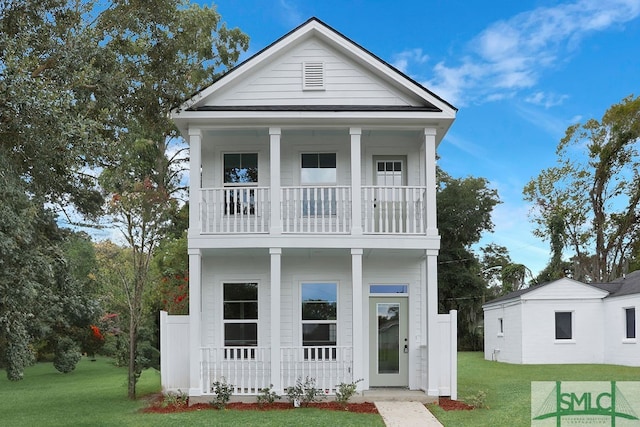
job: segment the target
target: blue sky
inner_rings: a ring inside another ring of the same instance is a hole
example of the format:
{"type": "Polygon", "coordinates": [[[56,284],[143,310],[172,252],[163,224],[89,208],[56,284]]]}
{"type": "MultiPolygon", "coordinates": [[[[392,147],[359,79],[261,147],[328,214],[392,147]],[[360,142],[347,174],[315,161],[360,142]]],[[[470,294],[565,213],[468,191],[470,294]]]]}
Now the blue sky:
{"type": "Polygon", "coordinates": [[[631,94],[640,95],[640,0],[529,1],[423,0],[401,1],[353,0],[220,0],[214,3],[228,26],[241,28],[251,38],[250,49],[243,59],[257,52],[311,17],[316,17],[421,83],[459,108],[457,119],[439,148],[440,166],[454,177],[485,177],[498,192],[503,203],[494,210],[495,232],[485,235],[481,244],[493,242],[507,247],[514,262],[524,263],[536,274],[549,261],[549,244],[532,236],[528,212],[530,207],[523,201],[522,190],[528,181],[555,162],[555,148],[568,126],[592,118],[600,119],[608,107],[631,94]]]}

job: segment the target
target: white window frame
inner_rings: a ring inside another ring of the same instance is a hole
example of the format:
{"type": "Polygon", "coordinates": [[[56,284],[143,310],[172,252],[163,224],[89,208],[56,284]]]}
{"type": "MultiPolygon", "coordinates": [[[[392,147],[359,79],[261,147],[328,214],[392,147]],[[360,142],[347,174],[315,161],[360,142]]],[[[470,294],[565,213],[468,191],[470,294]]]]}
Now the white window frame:
{"type": "Polygon", "coordinates": [[[340,317],[339,313],[340,303],[339,291],[340,287],[339,281],[335,280],[304,280],[299,282],[299,291],[298,306],[299,314],[298,319],[300,326],[300,345],[302,348],[314,346],[304,346],[304,324],[335,324],[335,345],[327,345],[330,347],[337,347],[339,344],[339,321],[340,317]],[[311,319],[303,320],[303,287],[307,284],[314,285],[326,284],[335,285],[336,296],[335,294],[336,302],[336,320],[319,320],[311,319]]]}
{"type": "Polygon", "coordinates": [[[242,347],[259,347],[261,339],[260,332],[260,282],[256,280],[223,280],[221,286],[221,297],[220,314],[222,327],[221,334],[221,343],[223,348],[242,347]],[[244,284],[248,284],[246,283],[256,284],[257,292],[257,297],[256,301],[257,305],[257,315],[256,319],[226,319],[224,311],[225,306],[224,289],[225,285],[244,284]],[[227,324],[241,324],[239,323],[256,324],[256,346],[249,345],[237,346],[227,346],[226,343],[225,328],[227,324]]]}
{"type": "Polygon", "coordinates": [[[637,310],[635,306],[629,306],[627,307],[623,307],[623,343],[637,343],[637,329],[638,324],[637,317],[637,310]],[[627,314],[629,310],[634,310],[634,316],[635,326],[634,330],[635,334],[633,337],[629,337],[627,333],[628,332],[627,325],[628,320],[627,319],[627,314]]]}
{"type": "Polygon", "coordinates": [[[555,343],[575,343],[575,311],[569,310],[555,310],[554,313],[554,337],[555,343]],[[557,338],[557,313],[569,313],[570,317],[571,327],[571,336],[568,338],[557,338]]]}
{"type": "Polygon", "coordinates": [[[503,317],[499,317],[498,320],[498,332],[497,336],[502,337],[504,336],[504,319],[503,317]]]}
{"type": "Polygon", "coordinates": [[[221,178],[223,187],[255,187],[259,186],[260,174],[260,153],[257,151],[228,151],[222,153],[222,157],[221,161],[222,165],[221,170],[222,176],[221,178]],[[225,155],[248,155],[251,154],[256,154],[257,180],[254,182],[247,182],[229,183],[225,182],[225,155]]]}

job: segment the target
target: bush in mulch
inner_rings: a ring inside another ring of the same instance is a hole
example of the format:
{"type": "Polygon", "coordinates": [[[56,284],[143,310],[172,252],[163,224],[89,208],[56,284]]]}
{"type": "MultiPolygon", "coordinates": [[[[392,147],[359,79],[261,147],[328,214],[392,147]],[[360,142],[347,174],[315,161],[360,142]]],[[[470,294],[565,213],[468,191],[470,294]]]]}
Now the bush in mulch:
{"type": "MultiPolygon", "coordinates": [[[[167,404],[162,393],[151,398],[149,406],[141,410],[146,413],[171,413],[206,410],[217,410],[214,406],[204,403],[200,403],[191,405],[187,404],[177,404],[175,403],[167,404]]],[[[321,402],[309,403],[307,407],[338,411],[344,411],[356,413],[378,413],[377,409],[374,404],[369,402],[359,403],[349,403],[345,405],[332,401],[330,402],[321,402]]],[[[235,410],[251,410],[258,411],[281,410],[294,410],[293,406],[287,402],[260,403],[232,402],[226,405],[224,409],[235,410]]]]}

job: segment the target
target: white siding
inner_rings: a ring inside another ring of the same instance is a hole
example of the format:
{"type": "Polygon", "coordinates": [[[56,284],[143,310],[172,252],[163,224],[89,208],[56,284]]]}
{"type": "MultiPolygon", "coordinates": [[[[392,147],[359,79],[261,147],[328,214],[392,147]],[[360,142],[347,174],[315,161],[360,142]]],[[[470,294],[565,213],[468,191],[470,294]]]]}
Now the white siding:
{"type": "Polygon", "coordinates": [[[508,301],[503,304],[496,305],[485,309],[484,314],[484,325],[485,359],[511,363],[522,363],[522,317],[521,306],[519,302],[508,301]],[[499,319],[502,319],[503,329],[501,334],[499,330],[499,319]]]}
{"type": "Polygon", "coordinates": [[[217,92],[215,96],[204,100],[203,105],[245,106],[264,105],[406,105],[418,104],[391,87],[365,68],[359,65],[317,39],[310,39],[285,54],[273,59],[258,70],[254,70],[240,82],[217,92]],[[323,62],[325,66],[325,90],[303,90],[302,65],[305,61],[323,62]]]}
{"type": "Polygon", "coordinates": [[[572,300],[587,299],[600,299],[605,297],[608,293],[600,289],[569,279],[564,278],[524,294],[521,298],[523,300],[551,300],[568,299],[572,300]]]}
{"type": "Polygon", "coordinates": [[[522,305],[523,315],[523,323],[527,326],[523,331],[523,358],[522,363],[528,364],[569,363],[604,363],[603,344],[603,305],[601,299],[591,300],[529,300],[522,305]],[[572,318],[573,338],[569,340],[555,340],[555,313],[560,311],[573,312],[572,318]]]}
{"type": "Polygon", "coordinates": [[[607,330],[604,336],[604,341],[605,363],[633,366],[640,366],[640,342],[638,339],[638,317],[640,314],[640,295],[637,294],[633,295],[605,299],[604,310],[607,326],[607,330]],[[635,307],[636,313],[636,339],[626,339],[626,322],[624,308],[635,307]]]}

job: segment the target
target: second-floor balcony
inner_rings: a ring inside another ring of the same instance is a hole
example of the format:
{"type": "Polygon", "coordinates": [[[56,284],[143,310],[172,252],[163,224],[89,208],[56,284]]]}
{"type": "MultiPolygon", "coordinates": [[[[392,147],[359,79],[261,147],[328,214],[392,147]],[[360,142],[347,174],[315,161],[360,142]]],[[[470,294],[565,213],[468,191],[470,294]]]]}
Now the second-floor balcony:
{"type": "MultiPolygon", "coordinates": [[[[360,194],[359,221],[354,221],[354,215],[358,215],[354,210],[352,188],[348,186],[296,186],[280,188],[279,208],[274,211],[279,213],[278,223],[281,227],[283,234],[351,234],[354,223],[361,224],[363,234],[393,234],[426,235],[426,186],[362,186],[360,194]]],[[[269,233],[274,223],[272,216],[272,196],[268,187],[244,186],[243,187],[204,188],[200,190],[200,225],[202,234],[269,233]]]]}

